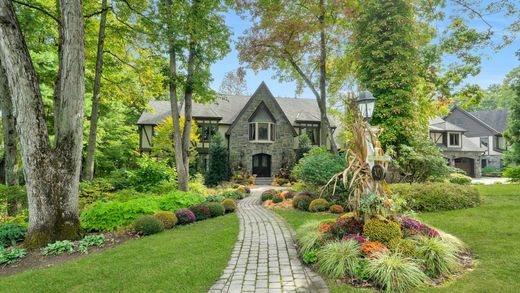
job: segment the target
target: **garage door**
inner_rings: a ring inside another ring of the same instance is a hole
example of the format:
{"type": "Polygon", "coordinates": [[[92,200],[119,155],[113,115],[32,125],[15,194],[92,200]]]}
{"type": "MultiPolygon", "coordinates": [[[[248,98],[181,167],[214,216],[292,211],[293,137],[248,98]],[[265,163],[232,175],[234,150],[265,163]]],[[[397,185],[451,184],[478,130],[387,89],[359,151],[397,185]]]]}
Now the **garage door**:
{"type": "Polygon", "coordinates": [[[474,159],[468,158],[456,158],[455,161],[455,167],[465,171],[468,176],[473,177],[475,176],[474,167],[474,159]]]}

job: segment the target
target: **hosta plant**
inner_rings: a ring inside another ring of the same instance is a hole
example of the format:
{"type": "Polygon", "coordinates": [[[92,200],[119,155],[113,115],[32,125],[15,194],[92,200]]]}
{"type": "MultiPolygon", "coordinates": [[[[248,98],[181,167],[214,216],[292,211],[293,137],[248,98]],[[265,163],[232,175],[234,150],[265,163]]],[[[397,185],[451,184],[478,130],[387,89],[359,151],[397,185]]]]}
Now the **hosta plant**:
{"type": "Polygon", "coordinates": [[[74,245],[71,241],[65,240],[61,241],[57,241],[53,243],[48,244],[46,247],[42,248],[42,253],[44,256],[53,255],[58,255],[62,254],[66,252],[70,254],[74,252],[74,245]]]}
{"type": "Polygon", "coordinates": [[[8,250],[0,246],[0,264],[12,264],[16,262],[20,259],[24,257],[27,253],[26,249],[14,248],[8,250]]]}
{"type": "Polygon", "coordinates": [[[98,247],[102,247],[103,246],[105,242],[105,238],[103,234],[98,234],[100,235],[90,235],[86,236],[81,240],[79,242],[79,246],[78,250],[83,253],[87,254],[88,252],[88,248],[94,246],[98,247]]]}

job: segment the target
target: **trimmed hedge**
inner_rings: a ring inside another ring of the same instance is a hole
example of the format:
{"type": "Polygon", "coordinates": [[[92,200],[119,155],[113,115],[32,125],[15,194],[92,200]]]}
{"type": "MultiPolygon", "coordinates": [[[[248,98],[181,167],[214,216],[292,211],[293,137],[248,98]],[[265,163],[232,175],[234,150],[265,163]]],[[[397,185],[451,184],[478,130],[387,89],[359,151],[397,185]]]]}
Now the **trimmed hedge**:
{"type": "Polygon", "coordinates": [[[133,225],[134,229],[138,232],[144,235],[150,235],[155,234],[161,232],[165,229],[165,227],[162,221],[155,217],[154,216],[146,215],[147,216],[142,216],[136,219],[133,225]]]}
{"type": "Polygon", "coordinates": [[[226,199],[221,203],[224,208],[226,213],[233,212],[236,210],[237,206],[236,202],[232,199],[226,199]]]}
{"type": "Polygon", "coordinates": [[[164,228],[166,229],[170,229],[177,224],[178,221],[176,217],[175,213],[166,211],[160,211],[154,214],[154,216],[158,219],[164,224],[164,228]]]}
{"type": "Polygon", "coordinates": [[[472,186],[449,183],[429,183],[423,184],[416,183],[412,184],[391,184],[391,190],[406,201],[405,208],[417,211],[436,211],[460,209],[474,207],[478,206],[480,203],[480,196],[478,190],[472,186]]]}
{"type": "Polygon", "coordinates": [[[214,202],[210,203],[207,203],[205,204],[208,208],[212,217],[216,217],[221,216],[225,214],[225,210],[222,204],[214,202]]]}
{"type": "Polygon", "coordinates": [[[298,195],[293,198],[293,202],[292,203],[294,208],[297,209],[304,211],[308,211],[309,206],[312,200],[310,196],[306,195],[298,195]]]}
{"type": "Polygon", "coordinates": [[[319,212],[326,211],[329,209],[329,205],[328,201],[322,198],[317,198],[319,199],[315,199],[310,203],[309,207],[309,211],[312,212],[319,212]]]}

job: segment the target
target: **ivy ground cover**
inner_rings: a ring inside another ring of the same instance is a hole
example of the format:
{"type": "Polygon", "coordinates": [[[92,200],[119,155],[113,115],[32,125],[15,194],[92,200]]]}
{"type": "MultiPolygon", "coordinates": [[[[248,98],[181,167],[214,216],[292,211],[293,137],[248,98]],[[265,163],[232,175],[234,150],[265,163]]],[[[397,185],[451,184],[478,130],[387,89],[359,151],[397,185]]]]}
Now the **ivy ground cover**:
{"type": "MultiPolygon", "coordinates": [[[[445,283],[442,286],[422,289],[427,292],[519,292],[520,288],[517,279],[520,274],[520,234],[517,224],[520,220],[520,185],[490,185],[488,186],[476,186],[480,191],[483,200],[481,206],[474,208],[441,212],[423,213],[418,216],[421,220],[457,237],[466,243],[471,249],[477,264],[474,271],[465,274],[459,279],[445,283]]],[[[316,214],[296,211],[282,210],[275,210],[282,216],[295,228],[312,219],[318,219],[331,218],[330,214],[316,214]]],[[[330,281],[329,285],[332,292],[372,292],[365,289],[357,289],[347,285],[338,285],[330,281]]]]}
{"type": "Polygon", "coordinates": [[[232,249],[237,238],[239,227],[238,219],[234,213],[225,216],[211,219],[185,226],[181,226],[171,230],[140,239],[129,241],[117,247],[70,262],[55,266],[51,268],[29,271],[8,277],[0,278],[0,292],[158,292],[206,292],[218,278],[230,258],[232,249]]]}

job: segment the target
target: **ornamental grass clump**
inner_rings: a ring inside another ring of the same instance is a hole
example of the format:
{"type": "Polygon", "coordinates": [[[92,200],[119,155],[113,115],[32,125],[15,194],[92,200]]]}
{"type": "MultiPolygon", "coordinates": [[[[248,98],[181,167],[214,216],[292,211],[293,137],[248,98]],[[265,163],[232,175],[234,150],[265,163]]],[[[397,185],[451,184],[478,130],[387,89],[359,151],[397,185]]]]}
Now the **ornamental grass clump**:
{"type": "Polygon", "coordinates": [[[158,233],[163,231],[165,227],[162,221],[155,217],[154,216],[146,215],[147,216],[142,216],[138,218],[134,221],[133,227],[135,231],[143,235],[150,235],[158,233]]]}
{"type": "Polygon", "coordinates": [[[395,222],[388,220],[373,219],[366,222],[363,227],[363,235],[371,241],[375,241],[380,242],[386,245],[394,238],[402,238],[402,233],[399,224],[395,222]]]}
{"type": "Polygon", "coordinates": [[[211,213],[209,209],[206,205],[202,204],[198,204],[200,205],[195,205],[191,207],[190,208],[190,209],[193,213],[195,215],[196,221],[201,221],[207,219],[211,217],[211,213]]]}
{"type": "Polygon", "coordinates": [[[319,272],[324,274],[332,278],[340,278],[348,276],[354,276],[356,268],[361,259],[360,248],[359,243],[354,240],[348,240],[344,241],[339,241],[329,242],[319,249],[317,253],[317,261],[316,265],[319,272]]]}
{"type": "Polygon", "coordinates": [[[323,224],[319,221],[310,221],[302,225],[297,229],[296,233],[298,241],[300,245],[300,253],[303,255],[314,249],[318,247],[326,237],[325,233],[320,231],[320,228],[323,224]]]}
{"type": "Polygon", "coordinates": [[[160,211],[154,214],[154,216],[164,224],[164,228],[166,229],[170,229],[174,227],[177,223],[178,221],[176,216],[174,213],[166,211],[160,211]]]}
{"type": "Polygon", "coordinates": [[[415,239],[416,245],[416,258],[420,260],[425,269],[425,272],[432,277],[449,274],[455,272],[461,268],[457,255],[457,248],[452,245],[448,242],[445,242],[441,239],[436,237],[430,238],[424,236],[420,236],[415,239]]]}
{"type": "Polygon", "coordinates": [[[178,224],[183,225],[184,225],[192,223],[196,221],[196,217],[192,211],[187,209],[181,209],[176,212],[176,216],[178,220],[178,224]]]}
{"type": "Polygon", "coordinates": [[[222,204],[224,208],[226,213],[234,212],[237,208],[237,206],[236,202],[232,199],[225,199],[222,203],[222,204]]]}
{"type": "Polygon", "coordinates": [[[389,253],[380,253],[376,255],[376,257],[369,259],[368,263],[365,268],[365,272],[368,278],[374,282],[383,289],[388,292],[405,292],[422,285],[429,279],[421,270],[418,265],[411,260],[400,255],[400,254],[388,252],[389,253]]]}
{"type": "Polygon", "coordinates": [[[206,205],[208,208],[210,212],[211,217],[215,217],[222,216],[225,214],[225,210],[222,204],[213,202],[211,203],[207,203],[206,205]]]}
{"type": "Polygon", "coordinates": [[[328,201],[322,198],[317,198],[319,199],[315,199],[310,203],[309,207],[309,211],[312,212],[321,212],[326,211],[329,209],[329,205],[328,201]]]}

